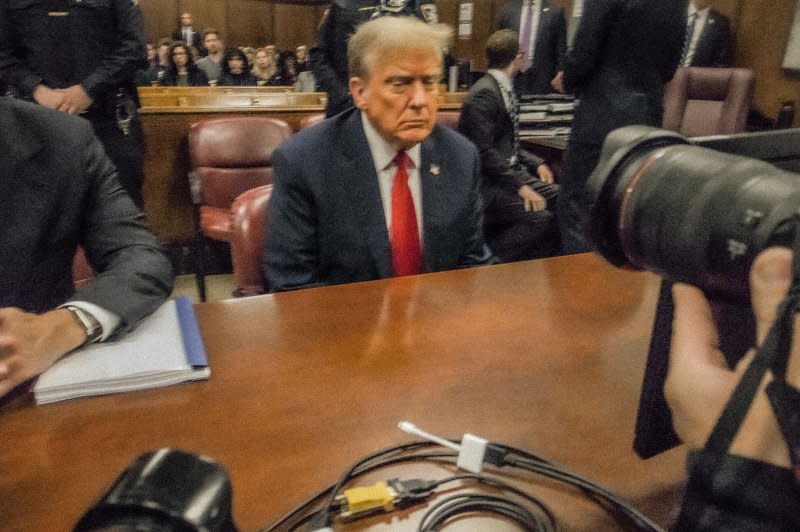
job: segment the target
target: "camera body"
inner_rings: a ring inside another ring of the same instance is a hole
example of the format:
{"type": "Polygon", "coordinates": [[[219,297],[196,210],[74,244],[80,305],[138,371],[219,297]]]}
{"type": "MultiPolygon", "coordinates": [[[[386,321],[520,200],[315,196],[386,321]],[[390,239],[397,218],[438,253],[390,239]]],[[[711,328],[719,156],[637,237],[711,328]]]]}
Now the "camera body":
{"type": "Polygon", "coordinates": [[[767,247],[778,245],[792,247],[800,208],[800,175],[769,163],[800,170],[800,130],[687,139],[679,134],[646,126],[629,126],[610,132],[604,143],[599,162],[586,184],[591,208],[586,230],[598,253],[616,266],[653,271],[666,279],[660,294],[640,402],[634,448],[643,457],[652,456],[678,443],[662,388],[668,367],[673,312],[670,289],[672,281],[690,283],[704,290],[711,301],[720,332],[720,344],[731,368],[754,343],[754,325],[749,303],[749,268],[756,256],[767,247]]]}

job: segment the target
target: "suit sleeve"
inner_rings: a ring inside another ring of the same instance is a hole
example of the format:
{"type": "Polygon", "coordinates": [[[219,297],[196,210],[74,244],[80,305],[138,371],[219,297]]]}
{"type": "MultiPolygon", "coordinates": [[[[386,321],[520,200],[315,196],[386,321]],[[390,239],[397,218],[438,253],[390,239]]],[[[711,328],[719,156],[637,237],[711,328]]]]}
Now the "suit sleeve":
{"type": "Polygon", "coordinates": [[[302,180],[300,167],[288,158],[281,148],[272,153],[275,172],[273,190],[267,210],[267,228],[265,235],[264,255],[262,259],[263,274],[269,291],[274,292],[322,285],[318,277],[319,249],[317,242],[317,227],[318,223],[311,190],[302,180]]]}
{"type": "Polygon", "coordinates": [[[556,24],[556,73],[563,70],[564,66],[564,61],[567,50],[567,26],[563,8],[557,9],[556,24]]]}
{"type": "Polygon", "coordinates": [[[87,132],[84,153],[85,161],[84,167],[89,187],[81,230],[81,244],[84,248],[89,262],[98,274],[74,295],[73,299],[93,303],[118,315],[121,319],[119,333],[131,330],[145,317],[154,311],[170,294],[174,277],[171,263],[158,246],[154,236],[148,229],[143,215],[134,205],[118,181],[115,167],[108,159],[100,142],[92,135],[87,132]]]}
{"type": "Polygon", "coordinates": [[[731,67],[733,62],[732,43],[730,24],[728,18],[724,16],[718,18],[719,44],[717,48],[717,52],[713,62],[713,66],[723,68],[727,68],[731,67]]]}
{"type": "Polygon", "coordinates": [[[479,265],[492,264],[496,261],[488,247],[485,243],[485,239],[483,229],[483,208],[480,190],[481,183],[480,164],[480,159],[477,152],[474,148],[471,150],[473,154],[473,185],[470,191],[471,209],[471,219],[469,220],[472,230],[465,242],[464,252],[459,263],[461,267],[469,267],[479,265]]]}
{"type": "Polygon", "coordinates": [[[99,67],[89,74],[81,83],[88,94],[94,99],[99,95],[114,87],[132,80],[137,70],[142,67],[146,56],[146,50],[142,15],[138,5],[131,0],[113,0],[116,24],[114,31],[117,37],[116,46],[105,55],[99,67]]]}
{"type": "Polygon", "coordinates": [[[495,146],[495,139],[497,135],[498,117],[507,114],[500,96],[490,89],[486,88],[472,93],[469,100],[462,108],[459,126],[460,131],[474,143],[479,152],[483,178],[488,184],[515,192],[531,178],[527,172],[513,169],[508,160],[495,146]]]}
{"type": "Polygon", "coordinates": [[[614,13],[615,0],[595,0],[584,3],[584,10],[576,33],[574,37],[572,47],[566,54],[563,67],[565,88],[567,92],[572,93],[580,92],[591,77],[598,62],[598,55],[602,50],[609,26],[609,22],[614,13]]]}
{"type": "Polygon", "coordinates": [[[349,89],[341,83],[332,64],[333,51],[331,47],[335,41],[334,34],[336,30],[336,15],[339,8],[332,4],[326,11],[318,28],[316,37],[309,51],[309,62],[319,88],[328,94],[329,102],[341,102],[347,98],[349,89]]]}
{"type": "Polygon", "coordinates": [[[35,88],[42,80],[41,76],[36,75],[20,61],[15,57],[14,50],[16,45],[15,36],[15,31],[9,19],[8,6],[2,1],[0,9],[0,76],[4,77],[9,86],[13,86],[19,90],[23,96],[31,96],[35,88]]]}

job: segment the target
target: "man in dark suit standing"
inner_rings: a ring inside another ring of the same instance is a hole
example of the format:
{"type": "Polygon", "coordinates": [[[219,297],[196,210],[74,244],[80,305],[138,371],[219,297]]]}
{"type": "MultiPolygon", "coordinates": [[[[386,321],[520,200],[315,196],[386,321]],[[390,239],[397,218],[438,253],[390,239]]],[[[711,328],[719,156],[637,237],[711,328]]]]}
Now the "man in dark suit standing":
{"type": "Polygon", "coordinates": [[[264,259],[266,286],[273,291],[352,282],[465,267],[489,262],[491,257],[483,241],[478,150],[464,137],[436,123],[440,79],[443,67],[441,50],[450,43],[452,28],[437,24],[427,24],[414,17],[382,17],[362,24],[348,43],[350,90],[357,107],[296,134],[274,152],[274,188],[269,205],[264,259]]]}
{"type": "Polygon", "coordinates": [[[434,0],[333,0],[320,23],[315,40],[310,49],[310,64],[319,89],[327,93],[328,98],[325,116],[331,117],[351,107],[353,103],[348,87],[349,79],[347,53],[347,42],[358,26],[366,21],[383,16],[415,16],[429,23],[438,23],[438,13],[434,0]]]}
{"type": "Polygon", "coordinates": [[[511,29],[519,34],[519,49],[524,53],[519,70],[514,80],[518,94],[544,94],[553,92],[552,81],[562,67],[563,58],[566,51],[566,24],[562,7],[552,4],[551,0],[515,0],[504,5],[497,24],[497,29],[511,29]]]}
{"type": "Polygon", "coordinates": [[[200,33],[194,30],[192,16],[190,12],[183,12],[180,16],[180,26],[173,32],[172,37],[173,41],[183,41],[189,46],[195,47],[198,51],[202,51],[203,45],[200,33]]]}
{"type": "Polygon", "coordinates": [[[681,61],[681,66],[710,67],[721,67],[726,68],[732,66],[732,40],[729,20],[725,15],[711,8],[712,0],[692,0],[689,4],[686,31],[686,43],[681,61]]]}
{"type": "Polygon", "coordinates": [[[116,171],[87,121],[36,105],[0,97],[0,150],[5,160],[0,167],[0,244],[3,250],[0,260],[0,396],[45,370],[60,357],[81,345],[131,330],[162,303],[170,293],[173,279],[172,266],[147,228],[143,216],[119,184],[116,171]],[[80,245],[97,274],[75,293],[71,269],[76,249],[80,245]]]}
{"type": "Polygon", "coordinates": [[[555,253],[559,245],[556,222],[553,212],[559,187],[553,183],[553,174],[543,160],[521,149],[519,144],[518,103],[511,81],[524,57],[519,50],[517,33],[508,29],[495,32],[487,39],[486,50],[489,71],[470,90],[462,106],[459,122],[459,131],[472,140],[481,155],[482,181],[482,193],[484,201],[486,239],[493,253],[504,262],[542,257],[555,253]]]}
{"type": "Polygon", "coordinates": [[[584,3],[584,11],[572,45],[565,58],[563,75],[557,76],[556,83],[581,99],[575,111],[560,181],[559,220],[563,250],[568,253],[586,251],[590,248],[583,231],[584,218],[589,208],[584,192],[585,183],[596,165],[604,139],[609,132],[625,125],[642,124],[660,127],[663,113],[662,104],[664,86],[673,76],[683,49],[687,11],[687,0],[596,0],[584,3]]]}

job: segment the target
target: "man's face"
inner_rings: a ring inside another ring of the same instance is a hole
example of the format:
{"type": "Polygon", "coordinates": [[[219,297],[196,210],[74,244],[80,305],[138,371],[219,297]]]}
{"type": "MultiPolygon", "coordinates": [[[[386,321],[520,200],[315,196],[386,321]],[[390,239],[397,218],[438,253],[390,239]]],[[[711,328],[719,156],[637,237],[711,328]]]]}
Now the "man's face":
{"type": "Polygon", "coordinates": [[[221,49],[221,42],[217,34],[209,33],[204,39],[204,45],[207,51],[213,54],[218,53],[221,49]]]}
{"type": "Polygon", "coordinates": [[[376,61],[368,80],[356,77],[351,78],[350,87],[356,106],[364,112],[372,124],[386,141],[396,149],[408,149],[427,138],[435,124],[438,106],[439,82],[442,67],[440,55],[424,50],[402,50],[379,57],[376,61]]]}
{"type": "Polygon", "coordinates": [[[192,17],[190,13],[183,13],[180,18],[181,24],[182,26],[187,27],[191,26],[192,24],[192,17]]]}

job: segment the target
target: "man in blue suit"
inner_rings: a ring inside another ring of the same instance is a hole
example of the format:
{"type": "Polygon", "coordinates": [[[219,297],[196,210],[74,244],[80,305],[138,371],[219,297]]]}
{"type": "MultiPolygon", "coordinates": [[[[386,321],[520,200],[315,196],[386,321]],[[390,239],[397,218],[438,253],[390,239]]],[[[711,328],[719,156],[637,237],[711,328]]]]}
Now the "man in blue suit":
{"type": "Polygon", "coordinates": [[[274,188],[268,211],[264,261],[266,287],[274,291],[385,278],[393,276],[444,270],[488,263],[492,259],[483,241],[480,190],[480,162],[476,148],[464,137],[436,124],[438,84],[442,71],[442,50],[449,42],[453,31],[445,26],[425,23],[413,17],[382,17],[361,25],[348,44],[350,87],[357,108],[296,134],[273,153],[275,173],[274,188]]]}

